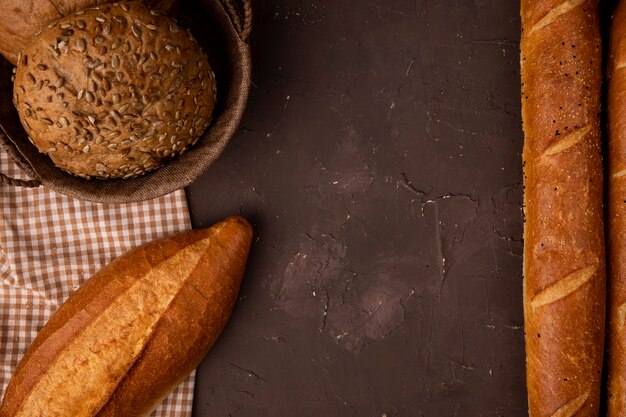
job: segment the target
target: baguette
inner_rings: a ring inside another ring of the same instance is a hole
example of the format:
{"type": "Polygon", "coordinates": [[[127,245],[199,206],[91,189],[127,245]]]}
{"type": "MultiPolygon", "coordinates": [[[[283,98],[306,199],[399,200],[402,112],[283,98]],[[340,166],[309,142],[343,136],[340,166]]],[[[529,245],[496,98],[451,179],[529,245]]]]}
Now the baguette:
{"type": "Polygon", "coordinates": [[[626,3],[621,1],[614,12],[611,28],[609,52],[609,61],[607,67],[608,88],[607,103],[608,132],[607,191],[607,219],[608,297],[607,310],[608,315],[607,348],[607,417],[626,416],[626,331],[624,327],[626,316],[626,178],[626,32],[626,3]]]}
{"type": "Polygon", "coordinates": [[[524,187],[524,272],[523,291],[529,416],[534,417],[598,416],[603,352],[606,294],[602,196],[603,188],[600,127],[601,67],[601,46],[597,0],[521,0],[522,32],[521,51],[524,187]]]}
{"type": "Polygon", "coordinates": [[[145,245],[118,258],[98,272],[67,300],[42,329],[20,363],[7,388],[0,410],[0,417],[54,416],[83,417],[123,416],[128,417],[149,415],[162,399],[198,365],[225,326],[236,299],[252,237],[251,226],[241,217],[231,217],[210,228],[181,234],[145,245]]]}

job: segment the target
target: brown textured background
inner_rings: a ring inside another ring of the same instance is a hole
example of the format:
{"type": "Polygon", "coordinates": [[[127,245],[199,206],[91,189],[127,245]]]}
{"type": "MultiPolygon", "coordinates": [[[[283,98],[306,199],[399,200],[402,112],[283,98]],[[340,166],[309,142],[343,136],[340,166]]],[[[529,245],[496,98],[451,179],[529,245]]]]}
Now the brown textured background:
{"type": "Polygon", "coordinates": [[[194,416],[266,417],[371,416],[443,417],[448,416],[526,416],[521,289],[521,153],[522,143],[519,90],[519,2],[514,0],[334,0],[277,0],[273,2],[254,1],[253,82],[249,104],[239,131],[217,163],[187,191],[195,227],[207,226],[229,214],[241,212],[255,224],[256,236],[240,300],[227,330],[199,369],[194,416]]]}

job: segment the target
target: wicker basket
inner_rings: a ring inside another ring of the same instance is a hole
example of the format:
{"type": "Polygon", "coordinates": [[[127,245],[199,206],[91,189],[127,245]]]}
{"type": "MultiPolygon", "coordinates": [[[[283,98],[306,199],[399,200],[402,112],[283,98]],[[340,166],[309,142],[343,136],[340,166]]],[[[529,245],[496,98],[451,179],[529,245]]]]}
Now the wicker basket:
{"type": "Polygon", "coordinates": [[[216,76],[218,94],[213,122],[196,145],[161,168],[144,176],[126,180],[87,180],[70,175],[55,167],[50,159],[35,148],[28,140],[12,102],[11,64],[0,57],[0,126],[5,134],[0,133],[0,144],[12,158],[33,180],[27,181],[10,178],[0,172],[0,179],[3,183],[19,186],[36,187],[42,185],[59,192],[78,199],[107,203],[120,203],[146,200],[158,197],[188,185],[200,176],[217,158],[235,132],[243,114],[249,92],[251,67],[249,46],[246,42],[251,28],[252,13],[249,0],[242,0],[240,9],[232,0],[186,0],[181,2],[181,9],[177,20],[184,26],[189,27],[199,43],[206,51],[216,76]]]}

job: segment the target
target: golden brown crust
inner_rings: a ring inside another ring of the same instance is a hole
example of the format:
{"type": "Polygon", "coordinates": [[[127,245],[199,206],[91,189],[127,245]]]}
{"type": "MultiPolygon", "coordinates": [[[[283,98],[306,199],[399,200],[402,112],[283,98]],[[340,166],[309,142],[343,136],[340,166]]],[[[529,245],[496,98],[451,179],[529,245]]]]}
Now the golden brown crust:
{"type": "MultiPolygon", "coordinates": [[[[99,413],[93,411],[83,415],[114,415],[137,416],[146,414],[150,409],[200,362],[223,328],[235,302],[252,236],[251,226],[242,218],[232,217],[208,229],[180,234],[168,239],[147,244],[115,260],[87,281],[59,310],[44,327],[23,358],[8,387],[0,409],[0,417],[24,415],[23,404],[32,397],[42,378],[49,375],[61,356],[73,349],[79,353],[83,351],[72,346],[73,342],[86,334],[92,324],[105,317],[109,308],[129,293],[137,283],[164,269],[163,264],[194,247],[204,248],[197,264],[191,273],[184,276],[184,280],[169,306],[160,317],[147,342],[112,393],[105,394],[103,407],[99,413]]],[[[83,383],[101,386],[101,382],[89,380],[83,383]]],[[[65,402],[70,403],[72,398],[64,398],[65,402]]]]}
{"type": "Polygon", "coordinates": [[[607,225],[608,293],[608,303],[607,362],[607,417],[620,417],[626,414],[626,333],[624,328],[626,316],[626,119],[626,3],[621,1],[614,13],[610,41],[609,60],[607,68],[608,74],[608,94],[607,101],[608,131],[607,194],[607,225]]]}
{"type": "Polygon", "coordinates": [[[524,302],[529,412],[531,417],[547,417],[594,416],[598,414],[604,333],[605,301],[605,264],[603,234],[602,189],[602,169],[600,131],[601,48],[597,5],[595,0],[523,0],[521,4],[522,24],[521,62],[522,76],[522,113],[525,138],[524,147],[524,302]]]}
{"type": "Polygon", "coordinates": [[[30,41],[39,30],[49,23],[61,17],[61,15],[51,2],[38,0],[4,0],[0,2],[0,53],[14,65],[17,61],[17,55],[30,41]]]}
{"type": "Polygon", "coordinates": [[[181,28],[168,17],[148,9],[142,2],[135,2],[109,4],[67,16],[57,21],[34,38],[33,42],[22,52],[15,75],[14,102],[23,125],[31,140],[41,152],[46,153],[58,167],[79,176],[106,178],[128,178],[154,170],[194,144],[209,125],[216,97],[215,79],[206,55],[189,32],[181,28]]]}
{"type": "Polygon", "coordinates": [[[221,332],[234,306],[239,288],[239,280],[217,282],[209,277],[242,277],[245,267],[245,263],[252,236],[252,231],[248,223],[240,218],[231,218],[232,222],[227,222],[222,233],[223,239],[213,241],[213,245],[201,263],[205,268],[197,268],[188,280],[188,284],[181,290],[160,322],[159,326],[142,353],[141,359],[133,367],[119,385],[110,400],[100,412],[97,417],[134,416],[148,415],[164,396],[174,389],[182,379],[194,369],[206,354],[221,332]],[[148,385],[140,382],[148,380],[153,382],[148,385]],[[207,298],[214,301],[208,303],[207,298]]]}
{"type": "MultiPolygon", "coordinates": [[[[81,9],[111,2],[106,0],[1,0],[0,5],[0,53],[13,64],[17,64],[17,55],[28,46],[37,33],[55,20],[81,9]]],[[[149,7],[161,10],[171,16],[175,16],[178,6],[178,0],[144,0],[149,7]]]]}

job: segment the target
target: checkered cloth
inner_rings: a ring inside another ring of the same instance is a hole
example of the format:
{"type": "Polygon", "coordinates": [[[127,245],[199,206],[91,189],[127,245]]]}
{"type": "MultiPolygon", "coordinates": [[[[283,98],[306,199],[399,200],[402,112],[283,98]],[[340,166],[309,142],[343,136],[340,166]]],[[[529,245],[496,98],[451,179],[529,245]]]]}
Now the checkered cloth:
{"type": "MultiPolygon", "coordinates": [[[[191,228],[184,190],[150,201],[130,204],[108,205],[79,201],[41,187],[31,189],[0,185],[0,348],[0,387],[3,393],[16,366],[37,333],[65,299],[89,277],[116,257],[145,242],[191,228]]],[[[155,411],[152,416],[174,417],[189,416],[192,408],[194,377],[192,373],[155,411]]],[[[0,171],[13,177],[25,178],[23,173],[0,148],[0,171]]]]}

